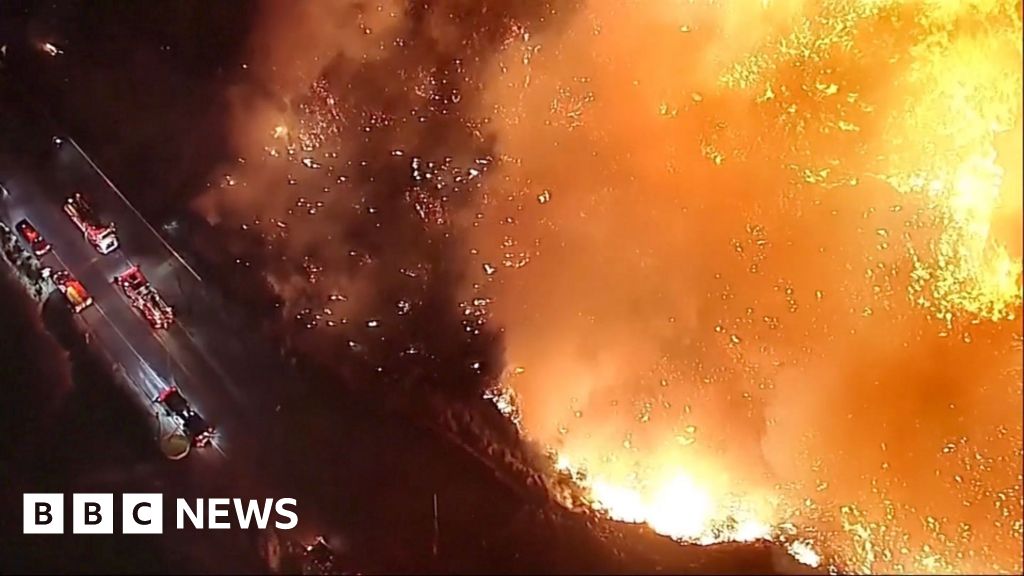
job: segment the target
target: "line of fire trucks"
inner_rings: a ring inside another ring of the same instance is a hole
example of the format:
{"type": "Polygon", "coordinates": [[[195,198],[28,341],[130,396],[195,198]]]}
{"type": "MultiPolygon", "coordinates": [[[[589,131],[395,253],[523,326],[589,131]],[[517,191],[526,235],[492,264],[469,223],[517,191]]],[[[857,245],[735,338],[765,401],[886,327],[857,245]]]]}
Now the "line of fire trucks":
{"type": "MultiPolygon", "coordinates": [[[[121,290],[131,304],[149,323],[154,329],[167,330],[174,322],[174,311],[146,278],[138,266],[134,265],[113,279],[113,283],[121,290]]],[[[88,242],[101,254],[108,255],[120,247],[114,224],[102,222],[82,194],[77,193],[65,200],[63,209],[88,242]]],[[[74,312],[78,313],[92,304],[92,299],[81,283],[65,270],[51,274],[51,278],[70,303],[74,312]]],[[[52,251],[52,246],[28,220],[24,219],[16,224],[15,228],[37,257],[41,257],[52,251]]]]}
{"type": "MultiPolygon", "coordinates": [[[[145,318],[154,330],[168,330],[175,320],[174,310],[148,280],[137,265],[132,265],[128,269],[114,277],[113,281],[135,309],[145,318]]],[[[87,242],[103,255],[111,254],[120,246],[114,225],[101,220],[82,193],[77,193],[65,200],[63,210],[82,233],[87,242]]],[[[152,400],[161,405],[167,414],[178,421],[194,445],[201,447],[206,445],[212,440],[215,430],[194,410],[176,387],[169,387],[152,400]]],[[[43,274],[50,278],[69,303],[73,312],[78,314],[93,304],[93,299],[81,282],[67,270],[53,271],[46,267],[43,274]]],[[[22,219],[14,226],[18,233],[36,256],[41,258],[52,251],[52,246],[27,219],[22,219]]]]}

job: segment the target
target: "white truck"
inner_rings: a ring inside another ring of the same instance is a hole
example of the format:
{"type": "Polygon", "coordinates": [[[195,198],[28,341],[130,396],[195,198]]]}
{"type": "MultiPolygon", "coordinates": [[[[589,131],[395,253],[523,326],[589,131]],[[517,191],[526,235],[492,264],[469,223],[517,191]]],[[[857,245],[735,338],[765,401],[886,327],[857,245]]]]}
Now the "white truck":
{"type": "Polygon", "coordinates": [[[104,223],[98,218],[89,203],[81,193],[77,193],[65,200],[63,208],[72,221],[79,229],[90,244],[100,253],[106,255],[117,249],[119,244],[114,225],[110,223],[104,223]]]}

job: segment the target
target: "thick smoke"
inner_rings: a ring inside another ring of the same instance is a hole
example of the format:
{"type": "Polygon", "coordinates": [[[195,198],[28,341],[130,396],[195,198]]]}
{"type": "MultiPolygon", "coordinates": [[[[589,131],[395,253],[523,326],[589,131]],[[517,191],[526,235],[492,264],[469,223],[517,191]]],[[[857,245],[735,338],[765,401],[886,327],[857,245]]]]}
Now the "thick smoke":
{"type": "Polygon", "coordinates": [[[251,238],[258,234],[271,257],[265,272],[300,326],[324,328],[297,335],[298,343],[318,358],[349,373],[349,380],[409,384],[475,396],[501,368],[495,336],[461,321],[457,296],[468,254],[454,233],[453,215],[475,203],[482,177],[493,160],[493,132],[470,113],[482,90],[479,71],[523,22],[539,22],[549,9],[545,4],[459,1],[425,4],[398,2],[373,4],[346,2],[265,3],[251,41],[250,81],[232,90],[239,161],[223,169],[221,186],[196,204],[209,219],[244,227],[251,238]]]}
{"type": "MultiPolygon", "coordinates": [[[[316,327],[303,340],[311,352],[341,364],[351,349],[384,374],[472,393],[506,366],[528,434],[618,484],[638,474],[657,483],[682,470],[717,494],[738,491],[778,520],[791,520],[812,532],[874,522],[897,527],[879,537],[898,548],[905,537],[937,546],[930,516],[956,549],[971,551],[958,570],[1014,565],[1021,532],[1007,518],[1020,517],[1020,323],[944,322],[908,297],[913,267],[906,245],[930,246],[943,227],[926,219],[936,208],[928,197],[903,194],[878,177],[813,186],[801,170],[814,161],[834,173],[871,174],[879,156],[916,157],[884,130],[883,116],[859,107],[856,132],[826,131],[814,123],[841,112],[810,93],[805,67],[777,67],[771,95],[722,89],[722,71],[774,38],[802,30],[817,7],[804,2],[759,3],[592,2],[581,8],[530,3],[452,1],[420,5],[394,1],[373,5],[357,2],[266,3],[250,64],[256,83],[236,89],[236,121],[241,163],[225,168],[225,184],[201,206],[209,214],[260,231],[270,252],[281,257],[267,272],[300,321],[316,327]],[[503,338],[504,350],[476,323],[452,319],[461,309],[472,320],[484,309],[503,338]]],[[[843,52],[830,56],[838,89],[882,105],[897,101],[902,63],[843,52]]],[[[1003,209],[996,215],[992,241],[1020,258],[1020,164],[1004,160],[1003,209]]],[[[1013,138],[999,145],[1000,158],[1019,158],[1019,109],[1013,138]]]]}

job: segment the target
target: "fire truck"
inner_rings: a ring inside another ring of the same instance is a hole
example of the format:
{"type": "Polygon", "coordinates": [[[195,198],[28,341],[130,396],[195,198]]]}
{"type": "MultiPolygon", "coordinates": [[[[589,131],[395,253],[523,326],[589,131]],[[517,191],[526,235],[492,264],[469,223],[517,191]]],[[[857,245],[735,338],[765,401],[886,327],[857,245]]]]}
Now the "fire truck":
{"type": "Polygon", "coordinates": [[[174,320],[173,308],[165,302],[160,294],[148,281],[138,266],[134,265],[126,271],[115,277],[114,282],[122,291],[128,299],[133,307],[141,313],[154,329],[168,329],[174,320]]]}
{"type": "Polygon", "coordinates": [[[119,244],[114,225],[110,223],[104,223],[99,219],[86,199],[81,193],[77,193],[65,200],[63,208],[73,222],[83,234],[89,243],[101,254],[109,254],[118,248],[119,244]]]}
{"type": "Polygon", "coordinates": [[[177,388],[173,386],[162,391],[153,401],[163,406],[165,413],[170,417],[177,420],[194,445],[201,448],[212,442],[216,430],[210,425],[195,411],[177,388]]]}

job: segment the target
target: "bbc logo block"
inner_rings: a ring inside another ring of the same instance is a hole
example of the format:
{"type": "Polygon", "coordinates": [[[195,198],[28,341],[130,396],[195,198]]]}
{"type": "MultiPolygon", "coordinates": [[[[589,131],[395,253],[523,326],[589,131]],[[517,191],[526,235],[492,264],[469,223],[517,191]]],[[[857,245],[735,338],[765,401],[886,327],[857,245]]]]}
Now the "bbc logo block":
{"type": "Polygon", "coordinates": [[[63,494],[25,493],[23,499],[23,534],[62,534],[64,525],[63,512],[63,494]]]}
{"type": "Polygon", "coordinates": [[[72,524],[73,534],[113,534],[113,494],[100,494],[74,493],[73,497],[72,524]]]}
{"type": "MultiPolygon", "coordinates": [[[[113,534],[115,521],[114,494],[74,493],[71,499],[71,525],[73,534],[113,534]]],[[[163,496],[159,494],[139,494],[127,493],[122,495],[121,524],[122,534],[161,534],[163,530],[163,496]]],[[[23,495],[23,534],[64,534],[64,494],[51,494],[32,493],[23,495]]]]}
{"type": "Polygon", "coordinates": [[[161,534],[163,530],[163,496],[159,494],[124,493],[122,497],[122,534],[161,534]]]}

